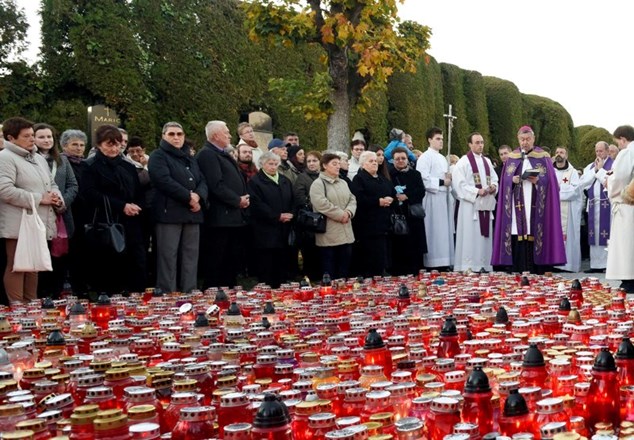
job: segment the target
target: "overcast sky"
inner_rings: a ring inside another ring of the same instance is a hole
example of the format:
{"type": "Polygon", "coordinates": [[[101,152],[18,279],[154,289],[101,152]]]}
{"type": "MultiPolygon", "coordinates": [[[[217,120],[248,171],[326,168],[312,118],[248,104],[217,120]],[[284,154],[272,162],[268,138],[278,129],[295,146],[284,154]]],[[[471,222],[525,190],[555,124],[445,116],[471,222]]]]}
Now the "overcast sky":
{"type": "MultiPolygon", "coordinates": [[[[406,0],[399,13],[403,19],[414,20],[431,27],[433,31],[430,54],[439,61],[455,64],[465,69],[474,70],[514,82],[523,93],[540,95],[558,101],[571,113],[575,126],[589,124],[600,126],[612,132],[619,124],[634,124],[634,60],[631,45],[634,38],[630,23],[634,14],[634,0],[604,0],[600,2],[588,0],[533,0],[529,2],[502,0],[406,0]]],[[[33,45],[26,54],[28,59],[35,60],[40,42],[38,9],[40,2],[35,0],[16,0],[25,9],[30,23],[29,38],[33,45]]]]}

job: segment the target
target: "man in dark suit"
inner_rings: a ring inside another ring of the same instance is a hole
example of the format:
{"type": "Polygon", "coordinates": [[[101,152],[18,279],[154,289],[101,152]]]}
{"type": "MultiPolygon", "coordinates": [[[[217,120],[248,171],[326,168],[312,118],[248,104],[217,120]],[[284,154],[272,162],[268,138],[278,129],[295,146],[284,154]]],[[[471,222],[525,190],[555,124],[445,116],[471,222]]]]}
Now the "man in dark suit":
{"type": "Polygon", "coordinates": [[[243,266],[241,249],[247,223],[246,210],[250,204],[245,181],[236,162],[225,150],[231,143],[231,132],[224,121],[209,121],[205,128],[207,140],[196,158],[200,169],[206,180],[208,191],[208,204],[205,214],[205,222],[201,237],[201,259],[200,266],[203,271],[204,287],[235,286],[238,272],[243,266]]]}

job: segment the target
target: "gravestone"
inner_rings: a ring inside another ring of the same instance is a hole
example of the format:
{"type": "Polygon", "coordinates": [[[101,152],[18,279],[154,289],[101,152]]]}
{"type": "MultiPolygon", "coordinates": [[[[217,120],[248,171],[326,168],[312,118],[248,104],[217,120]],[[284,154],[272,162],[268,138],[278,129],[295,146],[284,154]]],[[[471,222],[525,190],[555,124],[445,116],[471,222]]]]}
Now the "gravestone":
{"type": "Polygon", "coordinates": [[[273,133],[272,120],[270,116],[263,112],[257,111],[249,113],[249,118],[248,122],[252,125],[254,131],[255,139],[259,148],[263,151],[268,151],[268,144],[273,138],[273,133]]]}
{"type": "Polygon", "coordinates": [[[100,126],[110,124],[119,127],[121,123],[120,118],[114,110],[104,105],[97,105],[88,107],[88,125],[91,141],[91,146],[96,148],[96,131],[100,126]]]}

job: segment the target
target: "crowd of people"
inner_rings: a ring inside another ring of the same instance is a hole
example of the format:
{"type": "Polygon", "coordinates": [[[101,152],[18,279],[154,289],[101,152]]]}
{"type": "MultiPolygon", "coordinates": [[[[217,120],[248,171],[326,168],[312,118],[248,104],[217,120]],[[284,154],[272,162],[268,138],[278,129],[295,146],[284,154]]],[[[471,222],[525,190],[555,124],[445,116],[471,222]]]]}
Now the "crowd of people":
{"type": "Polygon", "coordinates": [[[634,292],[633,254],[634,240],[628,232],[634,218],[632,179],[634,164],[634,128],[622,125],[614,133],[617,153],[603,140],[595,145],[596,160],[578,172],[568,161],[566,148],[558,147],[553,157],[535,144],[535,135],[528,125],[518,130],[518,148],[499,147],[500,162],[484,155],[484,138],[477,132],[467,138],[468,154],[450,161],[443,154],[443,130],[432,126],[425,135],[428,147],[424,153],[414,148],[412,137],[398,129],[392,129],[388,146],[368,145],[362,133],[356,132],[349,145],[350,157],[344,152],[303,148],[296,132],[271,140],[265,148],[257,143],[252,125],[243,122],[237,127],[238,141],[233,147],[231,131],[224,121],[211,121],[205,126],[206,141],[197,151],[179,122],[166,122],[158,147],[148,156],[143,140],[109,124],[98,127],[94,147],[85,155],[87,135],[73,128],[57,135],[53,126],[16,117],[3,122],[3,148],[0,154],[0,237],[4,242],[4,288],[9,302],[58,295],[70,285],[76,293],[140,291],[151,285],[166,292],[236,285],[240,276],[249,276],[274,287],[302,276],[319,280],[325,272],[333,278],[415,273],[423,268],[483,271],[500,270],[541,273],[547,270],[580,271],[583,211],[587,211],[587,239],[590,246],[591,271],[607,271],[608,278],[621,279],[627,292],[634,292]],[[52,271],[38,273],[12,271],[22,223],[33,202],[44,225],[52,257],[52,271]],[[319,224],[307,225],[305,217],[319,224]]]}

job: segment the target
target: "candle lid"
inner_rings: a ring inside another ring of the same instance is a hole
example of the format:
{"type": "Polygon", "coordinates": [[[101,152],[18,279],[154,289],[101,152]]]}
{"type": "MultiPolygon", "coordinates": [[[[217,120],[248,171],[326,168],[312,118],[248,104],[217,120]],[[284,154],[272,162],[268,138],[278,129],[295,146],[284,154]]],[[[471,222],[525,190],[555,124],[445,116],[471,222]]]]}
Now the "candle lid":
{"type": "Polygon", "coordinates": [[[596,357],[592,369],[599,372],[610,372],[617,371],[616,364],[614,358],[608,348],[603,347],[596,357]]]}
{"type": "Polygon", "coordinates": [[[542,353],[539,349],[536,344],[530,344],[529,348],[526,351],[522,363],[522,367],[540,367],[545,366],[544,358],[542,353]]]}
{"type": "Polygon", "coordinates": [[[441,336],[456,336],[459,334],[458,333],[456,325],[456,321],[452,314],[446,317],[441,330],[440,335],[441,336]]]}
{"type": "Polygon", "coordinates": [[[273,394],[267,393],[256,414],[254,420],[253,426],[257,428],[268,428],[284,426],[290,423],[290,416],[286,406],[278,397],[273,394]]]}
{"type": "Polygon", "coordinates": [[[616,359],[634,359],[634,345],[631,341],[629,337],[623,337],[616,354],[616,359]]]}
{"type": "Polygon", "coordinates": [[[503,412],[504,416],[508,417],[525,415],[528,414],[528,408],[526,402],[524,398],[519,392],[517,388],[510,390],[507,398],[504,405],[503,412]]]}
{"type": "Polygon", "coordinates": [[[500,324],[505,324],[509,322],[509,317],[507,312],[504,306],[500,306],[496,314],[495,321],[495,323],[500,324]]]}
{"type": "Polygon", "coordinates": [[[488,376],[484,372],[480,366],[475,366],[469,375],[467,380],[465,384],[464,391],[470,393],[481,393],[490,392],[491,388],[489,383],[488,376]]]}
{"type": "Polygon", "coordinates": [[[370,349],[381,348],[386,347],[380,335],[375,328],[371,328],[366,336],[365,340],[364,349],[370,349]]]}

